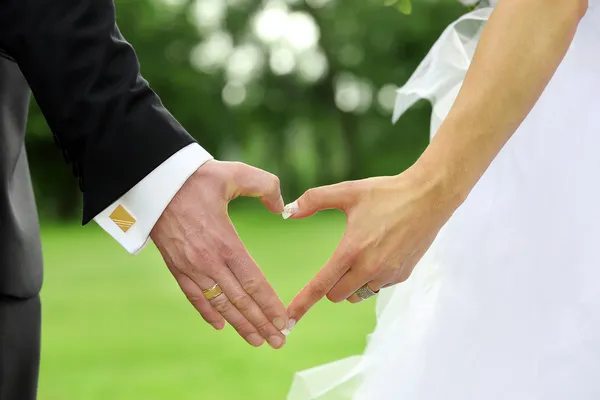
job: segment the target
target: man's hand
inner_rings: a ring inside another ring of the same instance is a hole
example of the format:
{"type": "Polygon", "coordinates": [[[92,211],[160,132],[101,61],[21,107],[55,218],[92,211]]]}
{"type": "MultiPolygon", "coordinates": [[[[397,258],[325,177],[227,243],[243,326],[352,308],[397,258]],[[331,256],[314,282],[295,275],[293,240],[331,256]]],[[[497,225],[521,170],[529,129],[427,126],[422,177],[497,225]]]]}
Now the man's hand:
{"type": "Polygon", "coordinates": [[[265,171],[240,163],[209,161],[195,172],[179,191],[164,212],[151,233],[151,237],[161,253],[166,263],[185,295],[206,321],[218,329],[223,329],[226,319],[247,342],[254,346],[261,346],[265,339],[274,348],[283,347],[286,337],[279,331],[287,327],[288,319],[285,307],[255,262],[245,248],[228,216],[227,209],[229,201],[239,196],[258,197],[267,208],[274,213],[281,213],[284,206],[277,177],[265,171]],[[205,298],[202,291],[213,287],[216,283],[223,290],[222,294],[210,301],[205,298]]]}

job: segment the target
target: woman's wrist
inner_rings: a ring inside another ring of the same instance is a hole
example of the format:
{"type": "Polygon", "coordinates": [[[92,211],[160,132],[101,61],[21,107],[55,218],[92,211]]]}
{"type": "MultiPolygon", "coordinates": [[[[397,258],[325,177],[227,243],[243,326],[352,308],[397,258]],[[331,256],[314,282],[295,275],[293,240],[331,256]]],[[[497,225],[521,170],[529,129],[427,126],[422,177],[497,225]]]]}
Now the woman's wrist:
{"type": "Polygon", "coordinates": [[[448,206],[457,208],[465,201],[469,194],[504,144],[504,140],[485,127],[478,124],[474,124],[472,118],[466,113],[454,110],[446,119],[434,137],[430,144],[412,167],[421,181],[428,185],[448,202],[448,206]]]}
{"type": "Polygon", "coordinates": [[[479,144],[473,142],[469,143],[461,143],[460,139],[469,136],[464,128],[452,127],[450,121],[446,121],[442,126],[428,147],[411,168],[409,169],[419,184],[427,188],[434,196],[438,198],[442,205],[453,211],[463,203],[487,167],[486,163],[483,159],[483,152],[479,144]],[[463,133],[458,135],[457,130],[463,133]]]}
{"type": "Polygon", "coordinates": [[[470,191],[465,184],[460,184],[454,172],[442,164],[432,163],[425,159],[420,159],[403,174],[408,174],[416,186],[424,190],[427,195],[438,208],[445,213],[453,213],[464,201],[470,191]]]}

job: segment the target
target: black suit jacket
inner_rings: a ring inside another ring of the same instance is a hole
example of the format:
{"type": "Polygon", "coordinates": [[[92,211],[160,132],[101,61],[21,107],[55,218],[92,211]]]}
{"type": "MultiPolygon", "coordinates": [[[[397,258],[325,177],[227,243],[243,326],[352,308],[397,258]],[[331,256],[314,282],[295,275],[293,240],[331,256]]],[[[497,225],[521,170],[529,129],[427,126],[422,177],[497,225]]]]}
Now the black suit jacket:
{"type": "Polygon", "coordinates": [[[83,194],[83,224],[87,222],[124,194],[164,161],[193,140],[164,107],[140,74],[138,62],[134,51],[121,35],[116,25],[113,0],[0,0],[0,115],[3,119],[0,123],[0,223],[0,293],[24,297],[36,294],[41,284],[41,260],[37,255],[39,244],[36,218],[27,218],[27,214],[35,216],[23,142],[28,100],[26,85],[30,87],[65,158],[72,164],[83,194]],[[16,197],[10,193],[16,185],[20,194],[16,197]]]}

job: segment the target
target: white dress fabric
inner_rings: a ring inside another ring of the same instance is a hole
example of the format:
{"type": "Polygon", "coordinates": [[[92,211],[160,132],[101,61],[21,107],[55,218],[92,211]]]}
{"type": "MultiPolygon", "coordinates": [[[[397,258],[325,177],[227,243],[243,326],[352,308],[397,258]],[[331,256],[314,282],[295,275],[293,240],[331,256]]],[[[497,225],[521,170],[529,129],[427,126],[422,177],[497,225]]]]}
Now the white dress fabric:
{"type": "MultiPolygon", "coordinates": [[[[364,354],[296,374],[288,400],[326,399],[387,400],[600,400],[600,178],[600,0],[590,0],[589,10],[564,61],[529,116],[493,162],[466,201],[449,220],[408,281],[380,293],[377,308],[378,321],[364,354]]],[[[433,102],[432,135],[436,131],[452,104],[470,62],[482,26],[493,8],[481,8],[463,17],[448,28],[409,82],[399,90],[395,119],[421,97],[433,102]]]]}

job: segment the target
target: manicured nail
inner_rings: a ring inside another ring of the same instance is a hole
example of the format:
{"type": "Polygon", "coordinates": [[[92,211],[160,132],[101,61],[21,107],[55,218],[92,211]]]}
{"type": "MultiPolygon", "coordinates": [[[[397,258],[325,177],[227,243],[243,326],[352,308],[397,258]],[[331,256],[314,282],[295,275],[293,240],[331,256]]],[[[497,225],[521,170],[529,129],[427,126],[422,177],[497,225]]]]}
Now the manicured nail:
{"type": "Polygon", "coordinates": [[[260,347],[264,342],[263,338],[259,335],[255,333],[251,333],[247,338],[247,341],[252,345],[256,347],[260,347]]]}
{"type": "Polygon", "coordinates": [[[283,339],[280,337],[276,335],[274,335],[268,338],[268,342],[270,346],[276,349],[280,348],[283,344],[283,339]]]}
{"type": "Polygon", "coordinates": [[[288,322],[288,326],[287,328],[282,330],[281,332],[286,336],[288,336],[293,328],[295,326],[296,322],[294,319],[290,319],[288,322]]]}
{"type": "Polygon", "coordinates": [[[276,317],[273,321],[274,326],[279,330],[281,331],[285,326],[285,322],[283,318],[276,317]]]}
{"type": "Polygon", "coordinates": [[[284,207],[284,212],[283,210],[282,217],[285,219],[287,219],[299,211],[298,203],[299,202],[295,201],[294,202],[289,204],[284,207]]]}

